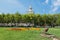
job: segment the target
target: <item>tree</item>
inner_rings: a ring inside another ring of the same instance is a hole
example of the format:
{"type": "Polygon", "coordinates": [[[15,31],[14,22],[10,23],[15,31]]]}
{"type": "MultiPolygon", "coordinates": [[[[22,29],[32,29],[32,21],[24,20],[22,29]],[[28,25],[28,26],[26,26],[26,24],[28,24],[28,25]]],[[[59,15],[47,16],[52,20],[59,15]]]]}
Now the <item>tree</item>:
{"type": "Polygon", "coordinates": [[[8,13],[9,14],[5,14],[4,18],[4,22],[7,23],[9,23],[10,17],[9,19],[10,14],[8,13]]]}
{"type": "Polygon", "coordinates": [[[0,13],[0,23],[8,23],[6,24],[11,23],[23,23],[21,22],[26,23],[35,24],[32,26],[37,26],[35,25],[40,26],[46,25],[51,26],[52,26],[52,27],[56,25],[60,25],[60,14],[52,14],[54,15],[48,14],[43,14],[43,15],[31,13],[23,14],[19,14],[21,13],[17,12],[14,14],[9,14],[11,13],[6,14],[2,13],[1,15],[0,13]]]}
{"type": "Polygon", "coordinates": [[[14,15],[15,24],[16,23],[20,23],[21,21],[21,14],[18,13],[20,12],[16,12],[14,15]]]}
{"type": "Polygon", "coordinates": [[[0,21],[1,19],[1,23],[4,23],[4,19],[5,15],[3,12],[0,16],[1,16],[0,19],[1,17],[0,21]]]}
{"type": "Polygon", "coordinates": [[[35,17],[35,23],[40,26],[41,22],[42,19],[40,14],[36,14],[35,17]]]}
{"type": "Polygon", "coordinates": [[[56,24],[60,26],[60,19],[57,19],[56,24]]]}
{"type": "Polygon", "coordinates": [[[49,17],[45,14],[43,15],[44,25],[44,33],[46,33],[49,29],[47,26],[48,18],[46,17],[49,17]]]}
{"type": "Polygon", "coordinates": [[[55,21],[56,25],[59,25],[60,27],[60,14],[57,14],[56,23],[55,21]]]}

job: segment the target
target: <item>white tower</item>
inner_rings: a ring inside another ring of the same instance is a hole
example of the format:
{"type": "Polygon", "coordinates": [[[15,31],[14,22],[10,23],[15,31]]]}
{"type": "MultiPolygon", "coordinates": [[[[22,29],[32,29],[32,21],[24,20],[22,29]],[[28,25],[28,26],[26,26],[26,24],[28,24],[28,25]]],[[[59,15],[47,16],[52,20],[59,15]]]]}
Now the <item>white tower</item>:
{"type": "Polygon", "coordinates": [[[32,9],[32,6],[30,4],[29,8],[28,13],[34,13],[32,9]]]}

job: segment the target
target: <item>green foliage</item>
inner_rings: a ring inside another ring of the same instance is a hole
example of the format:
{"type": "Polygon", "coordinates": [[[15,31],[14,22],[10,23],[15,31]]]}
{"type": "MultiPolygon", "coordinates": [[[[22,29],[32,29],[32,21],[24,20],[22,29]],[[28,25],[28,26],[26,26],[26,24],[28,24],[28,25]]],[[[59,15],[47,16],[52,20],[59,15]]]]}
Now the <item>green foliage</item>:
{"type": "Polygon", "coordinates": [[[48,25],[52,25],[50,24],[56,25],[60,25],[60,14],[52,14],[54,15],[48,14],[43,14],[43,15],[31,13],[24,14],[20,14],[19,12],[14,13],[16,14],[11,14],[7,13],[9,14],[3,14],[5,13],[0,14],[0,23],[22,23],[20,22],[27,23],[32,23],[39,26],[42,25],[44,25],[46,23],[48,25]]]}

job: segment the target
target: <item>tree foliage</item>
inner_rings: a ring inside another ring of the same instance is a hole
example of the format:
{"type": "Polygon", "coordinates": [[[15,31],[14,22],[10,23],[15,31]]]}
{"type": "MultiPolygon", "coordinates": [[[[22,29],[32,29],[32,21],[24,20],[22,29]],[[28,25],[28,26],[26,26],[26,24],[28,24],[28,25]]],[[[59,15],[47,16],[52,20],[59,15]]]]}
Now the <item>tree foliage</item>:
{"type": "Polygon", "coordinates": [[[31,13],[33,14],[26,13],[28,14],[21,14],[18,12],[14,13],[16,14],[11,14],[7,13],[9,14],[3,14],[5,13],[0,14],[0,23],[31,23],[35,25],[36,27],[36,25],[41,26],[43,26],[45,23],[50,26],[53,25],[51,26],[56,25],[60,25],[60,14],[51,14],[53,15],[49,14],[42,14],[44,15],[36,14],[31,13]]]}

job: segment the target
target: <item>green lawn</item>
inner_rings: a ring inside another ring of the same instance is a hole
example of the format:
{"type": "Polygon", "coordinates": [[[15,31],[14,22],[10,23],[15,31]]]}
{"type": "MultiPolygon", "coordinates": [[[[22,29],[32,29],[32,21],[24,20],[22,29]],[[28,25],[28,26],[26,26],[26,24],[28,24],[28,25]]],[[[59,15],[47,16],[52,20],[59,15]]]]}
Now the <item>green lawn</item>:
{"type": "MultiPolygon", "coordinates": [[[[14,30],[16,31],[12,30],[13,31],[9,30],[6,30],[6,28],[0,28],[0,40],[51,40],[51,39],[43,37],[40,36],[40,34],[43,30],[43,28],[40,28],[40,31],[30,31],[32,30],[26,31],[18,31],[14,30]]],[[[60,37],[60,29],[58,28],[50,28],[48,32],[49,33],[53,34],[59,37],[60,37]]]]}

